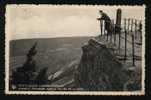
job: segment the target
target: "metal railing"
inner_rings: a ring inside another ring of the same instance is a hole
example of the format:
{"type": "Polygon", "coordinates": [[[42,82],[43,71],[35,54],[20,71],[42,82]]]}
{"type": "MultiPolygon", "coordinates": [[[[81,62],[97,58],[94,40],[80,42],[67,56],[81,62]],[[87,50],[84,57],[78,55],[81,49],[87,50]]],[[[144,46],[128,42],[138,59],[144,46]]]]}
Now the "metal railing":
{"type": "Polygon", "coordinates": [[[123,38],[124,42],[124,60],[126,63],[127,57],[127,53],[128,47],[126,46],[131,45],[132,58],[133,62],[132,60],[132,65],[135,66],[135,50],[137,46],[142,44],[142,21],[130,18],[125,19],[121,21],[123,22],[122,25],[120,27],[116,25],[114,20],[113,19],[110,23],[110,26],[108,26],[110,30],[107,30],[105,23],[107,23],[103,20],[100,20],[100,27],[101,31],[100,35],[102,36],[106,36],[106,41],[109,42],[113,43],[114,44],[119,47],[118,48],[119,53],[120,55],[121,49],[121,41],[123,38]],[[136,41],[138,41],[139,40],[138,44],[136,41]],[[129,38],[130,36],[131,40],[129,38]],[[117,39],[118,37],[118,41],[117,39]],[[109,40],[110,38],[110,42],[109,40]],[[112,33],[109,33],[110,32],[112,33]]]}

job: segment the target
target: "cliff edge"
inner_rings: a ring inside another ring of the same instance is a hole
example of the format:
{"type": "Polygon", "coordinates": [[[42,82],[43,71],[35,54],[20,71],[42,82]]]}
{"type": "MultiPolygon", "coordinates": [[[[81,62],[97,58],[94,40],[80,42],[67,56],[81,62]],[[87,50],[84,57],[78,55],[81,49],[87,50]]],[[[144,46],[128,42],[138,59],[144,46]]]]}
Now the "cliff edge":
{"type": "Polygon", "coordinates": [[[88,42],[88,44],[83,46],[82,48],[83,54],[81,58],[81,60],[77,69],[75,77],[75,81],[78,86],[83,88],[85,90],[95,90],[101,91],[99,90],[119,91],[123,90],[124,83],[126,82],[127,78],[126,74],[124,70],[123,66],[118,60],[112,53],[112,49],[107,47],[106,46],[105,44],[97,42],[95,39],[90,39],[88,42]]]}

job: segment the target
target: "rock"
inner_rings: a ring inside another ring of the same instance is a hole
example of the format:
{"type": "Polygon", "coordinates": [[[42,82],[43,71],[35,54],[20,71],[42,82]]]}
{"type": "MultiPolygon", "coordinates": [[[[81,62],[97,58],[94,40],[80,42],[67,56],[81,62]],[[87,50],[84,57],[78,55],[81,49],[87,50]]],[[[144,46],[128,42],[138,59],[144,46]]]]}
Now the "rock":
{"type": "Polygon", "coordinates": [[[27,56],[27,58],[24,64],[22,64],[24,65],[20,67],[13,71],[12,79],[12,83],[17,85],[18,84],[35,84],[35,80],[37,76],[38,73],[36,71],[36,66],[37,68],[36,61],[34,58],[37,53],[36,47],[37,45],[37,41],[29,50],[26,56],[27,56]]]}
{"type": "Polygon", "coordinates": [[[35,83],[39,85],[46,84],[48,83],[47,75],[46,75],[48,68],[47,66],[46,68],[42,68],[38,74],[35,80],[35,83]]]}
{"type": "Polygon", "coordinates": [[[83,53],[80,63],[77,69],[76,76],[75,80],[76,82],[79,87],[84,88],[84,90],[111,90],[109,91],[113,90],[117,91],[119,90],[123,90],[123,86],[126,80],[126,76],[123,70],[123,66],[122,65],[117,59],[110,51],[106,46],[106,45],[99,43],[93,39],[90,39],[87,45],[86,45],[82,47],[83,53]]]}

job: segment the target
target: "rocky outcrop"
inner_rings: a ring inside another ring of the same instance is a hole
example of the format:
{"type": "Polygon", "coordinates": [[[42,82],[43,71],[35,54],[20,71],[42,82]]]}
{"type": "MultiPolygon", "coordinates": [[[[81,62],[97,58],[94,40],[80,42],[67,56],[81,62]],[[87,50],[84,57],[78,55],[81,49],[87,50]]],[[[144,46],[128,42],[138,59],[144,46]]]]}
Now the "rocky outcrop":
{"type": "Polygon", "coordinates": [[[40,84],[38,85],[42,84],[46,84],[47,82],[47,78],[46,74],[47,68],[42,68],[39,73],[36,69],[37,69],[37,66],[35,56],[37,53],[36,46],[37,48],[37,41],[29,50],[26,56],[27,56],[27,58],[24,64],[22,65],[24,66],[19,67],[14,70],[13,69],[13,73],[11,83],[15,85],[20,84],[40,84]]]}
{"type": "Polygon", "coordinates": [[[78,87],[80,87],[84,89],[85,90],[97,90],[102,91],[100,90],[105,90],[109,91],[114,90],[118,91],[123,90],[123,87],[126,80],[127,80],[126,77],[125,73],[123,69],[123,66],[111,52],[111,49],[107,48],[106,45],[100,43],[93,39],[90,39],[87,45],[86,45],[82,47],[83,53],[81,60],[77,69],[77,71],[75,75],[75,81],[78,87]]]}

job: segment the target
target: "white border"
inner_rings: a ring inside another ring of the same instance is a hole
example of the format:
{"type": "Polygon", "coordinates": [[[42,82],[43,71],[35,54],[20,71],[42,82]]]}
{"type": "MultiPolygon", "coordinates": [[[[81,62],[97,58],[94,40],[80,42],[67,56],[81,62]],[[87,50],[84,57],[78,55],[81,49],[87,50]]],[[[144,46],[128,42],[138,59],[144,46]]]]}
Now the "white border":
{"type": "MultiPolygon", "coordinates": [[[[142,86],[142,90],[140,91],[135,91],[131,92],[125,91],[117,91],[119,92],[115,91],[10,91],[9,88],[9,37],[10,39],[9,35],[6,35],[8,32],[9,34],[9,27],[5,27],[5,89],[5,94],[12,95],[12,94],[19,95],[128,95],[126,96],[135,95],[145,95],[145,23],[144,23],[142,39],[143,44],[142,45],[142,83],[141,81],[142,86]]],[[[115,6],[105,5],[47,5],[50,6],[73,6],[77,7],[80,6],[85,7],[90,6],[94,6],[111,7],[127,7],[128,5],[123,6],[119,6],[118,4],[118,6],[114,5],[115,6]]],[[[30,5],[35,6],[44,6],[44,4],[37,5],[29,4],[31,5],[27,4],[23,4],[19,5],[12,4],[10,5],[21,6],[32,6],[30,5]]],[[[6,22],[5,26],[9,20],[8,18],[7,21],[6,20],[6,17],[10,15],[7,13],[5,15],[5,22],[6,22]]],[[[145,8],[144,9],[147,7],[144,5],[140,6],[145,8]]],[[[141,7],[139,6],[129,6],[132,7],[141,7]]],[[[6,7],[7,10],[7,8],[8,4],[6,7]]],[[[6,12],[8,11],[6,10],[6,12]]],[[[144,19],[145,21],[145,18],[144,19]]]]}

